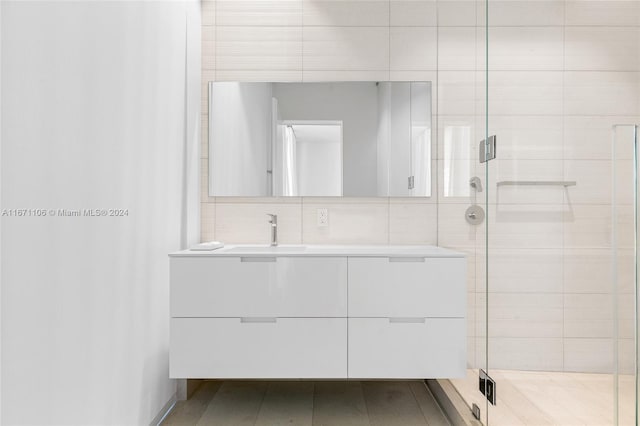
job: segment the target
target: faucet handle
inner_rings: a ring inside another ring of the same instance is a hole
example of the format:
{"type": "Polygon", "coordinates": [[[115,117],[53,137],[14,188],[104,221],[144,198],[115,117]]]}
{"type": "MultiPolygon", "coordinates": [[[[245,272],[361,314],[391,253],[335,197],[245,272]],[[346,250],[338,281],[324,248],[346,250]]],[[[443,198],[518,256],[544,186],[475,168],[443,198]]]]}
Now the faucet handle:
{"type": "Polygon", "coordinates": [[[267,217],[268,215],[270,218],[270,223],[275,224],[277,224],[277,215],[275,214],[267,213],[267,217]]]}

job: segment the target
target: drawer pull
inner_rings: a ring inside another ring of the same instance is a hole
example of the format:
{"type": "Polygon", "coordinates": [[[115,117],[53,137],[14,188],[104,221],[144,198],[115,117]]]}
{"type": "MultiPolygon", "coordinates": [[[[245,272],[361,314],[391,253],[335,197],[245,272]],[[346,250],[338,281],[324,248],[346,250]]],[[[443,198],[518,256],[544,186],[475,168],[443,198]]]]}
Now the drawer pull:
{"type": "Polygon", "coordinates": [[[424,263],[426,258],[422,257],[390,257],[388,258],[389,262],[420,262],[424,263]]]}
{"type": "Polygon", "coordinates": [[[277,322],[277,318],[273,317],[244,317],[240,318],[240,323],[275,323],[277,322]]]}
{"type": "Polygon", "coordinates": [[[241,257],[241,262],[276,262],[276,257],[241,257]]]}
{"type": "Polygon", "coordinates": [[[425,318],[407,317],[406,318],[400,317],[396,317],[394,318],[389,318],[389,323],[424,323],[426,322],[425,318]]]}

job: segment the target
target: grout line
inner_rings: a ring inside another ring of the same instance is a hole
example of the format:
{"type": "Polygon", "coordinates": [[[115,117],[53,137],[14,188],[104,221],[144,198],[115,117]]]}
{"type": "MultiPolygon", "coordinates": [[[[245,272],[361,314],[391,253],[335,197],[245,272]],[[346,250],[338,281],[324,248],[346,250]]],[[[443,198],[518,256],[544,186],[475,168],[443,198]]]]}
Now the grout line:
{"type": "Polygon", "coordinates": [[[257,422],[260,414],[260,412],[264,404],[264,402],[266,398],[267,393],[272,382],[267,382],[264,388],[264,394],[263,392],[262,398],[255,415],[253,423],[254,426],[257,422]]]}

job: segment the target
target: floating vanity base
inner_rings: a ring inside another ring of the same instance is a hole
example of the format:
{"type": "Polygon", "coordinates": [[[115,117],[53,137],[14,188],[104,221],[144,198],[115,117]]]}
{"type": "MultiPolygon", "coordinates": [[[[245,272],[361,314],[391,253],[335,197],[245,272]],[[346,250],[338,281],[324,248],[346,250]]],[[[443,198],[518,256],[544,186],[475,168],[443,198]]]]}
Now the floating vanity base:
{"type": "Polygon", "coordinates": [[[212,252],[183,251],[171,254],[171,317],[170,376],[174,378],[337,379],[372,379],[443,378],[463,377],[466,373],[466,259],[462,253],[431,246],[283,246],[275,248],[256,246],[229,246],[212,252]]]}

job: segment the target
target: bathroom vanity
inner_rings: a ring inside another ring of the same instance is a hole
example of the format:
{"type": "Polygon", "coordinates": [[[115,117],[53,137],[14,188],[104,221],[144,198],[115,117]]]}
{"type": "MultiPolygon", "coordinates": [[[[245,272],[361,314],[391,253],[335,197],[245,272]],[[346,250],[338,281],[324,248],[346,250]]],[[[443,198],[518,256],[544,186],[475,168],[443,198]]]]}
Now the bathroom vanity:
{"type": "Polygon", "coordinates": [[[228,246],[209,252],[186,250],[170,254],[171,310],[170,377],[175,378],[348,378],[352,379],[387,378],[443,378],[464,377],[466,369],[466,260],[463,253],[431,246],[228,246]]]}

